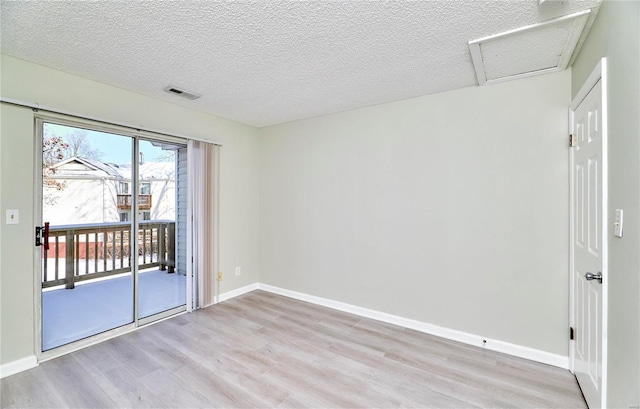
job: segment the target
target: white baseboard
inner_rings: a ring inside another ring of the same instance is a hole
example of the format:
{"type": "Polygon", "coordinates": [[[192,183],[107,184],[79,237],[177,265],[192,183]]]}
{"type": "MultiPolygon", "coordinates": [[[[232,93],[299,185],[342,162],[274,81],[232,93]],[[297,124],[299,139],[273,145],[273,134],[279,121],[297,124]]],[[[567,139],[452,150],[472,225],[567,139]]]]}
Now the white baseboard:
{"type": "Polygon", "coordinates": [[[217,298],[217,302],[222,302],[236,297],[250,292],[259,289],[259,283],[254,283],[249,285],[233,290],[220,294],[217,298]]]}
{"type": "Polygon", "coordinates": [[[6,377],[13,375],[26,370],[34,368],[34,367],[38,366],[37,356],[33,355],[27,357],[10,362],[0,365],[0,379],[6,377]]]}
{"type": "MultiPolygon", "coordinates": [[[[569,357],[485,337],[406,318],[369,309],[345,303],[260,283],[254,283],[219,295],[216,302],[222,302],[258,289],[299,300],[364,317],[396,325],[410,329],[471,345],[546,364],[569,370],[569,357]]],[[[0,365],[0,379],[38,366],[37,357],[34,355],[0,365]]]]}
{"type": "Polygon", "coordinates": [[[569,370],[569,357],[547,352],[478,335],[451,329],[427,323],[381,312],[349,304],[268,285],[260,283],[256,286],[261,290],[338,310],[360,316],[396,325],[451,340],[488,349],[494,351],[550,365],[569,370]]]}

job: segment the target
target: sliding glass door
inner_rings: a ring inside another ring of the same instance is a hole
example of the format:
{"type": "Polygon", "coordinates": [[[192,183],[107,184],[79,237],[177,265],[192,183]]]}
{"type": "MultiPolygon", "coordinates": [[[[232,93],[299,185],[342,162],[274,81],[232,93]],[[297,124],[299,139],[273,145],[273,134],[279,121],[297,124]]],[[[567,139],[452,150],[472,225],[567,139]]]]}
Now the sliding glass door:
{"type": "Polygon", "coordinates": [[[186,159],[186,146],[179,143],[145,140],[135,135],[128,135],[62,120],[58,121],[38,120],[42,146],[42,222],[35,237],[42,250],[41,264],[42,352],[124,326],[135,326],[185,310],[186,284],[184,243],[176,239],[185,229],[186,215],[186,177],[181,181],[180,159],[186,159]]]}
{"type": "Polygon", "coordinates": [[[183,146],[169,143],[145,140],[139,140],[138,183],[138,246],[139,250],[138,299],[138,318],[147,320],[157,314],[169,315],[186,304],[186,252],[182,252],[185,241],[177,238],[187,239],[183,234],[186,217],[178,217],[186,214],[186,150],[183,146]],[[151,156],[151,152],[155,152],[155,156],[151,156]]]}

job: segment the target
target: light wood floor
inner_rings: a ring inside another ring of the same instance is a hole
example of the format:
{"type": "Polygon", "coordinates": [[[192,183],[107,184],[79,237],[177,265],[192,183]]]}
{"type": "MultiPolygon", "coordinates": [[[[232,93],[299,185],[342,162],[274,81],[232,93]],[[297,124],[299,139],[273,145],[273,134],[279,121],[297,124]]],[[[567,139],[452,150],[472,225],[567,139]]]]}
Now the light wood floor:
{"type": "Polygon", "coordinates": [[[42,364],[38,367],[1,380],[1,408],[36,407],[75,407],[79,408],[112,407],[178,407],[297,408],[306,407],[357,408],[397,408],[422,407],[445,408],[483,407],[514,408],[586,408],[585,403],[574,378],[568,371],[445,340],[432,336],[260,291],[254,292],[191,314],[185,314],[42,364]]]}

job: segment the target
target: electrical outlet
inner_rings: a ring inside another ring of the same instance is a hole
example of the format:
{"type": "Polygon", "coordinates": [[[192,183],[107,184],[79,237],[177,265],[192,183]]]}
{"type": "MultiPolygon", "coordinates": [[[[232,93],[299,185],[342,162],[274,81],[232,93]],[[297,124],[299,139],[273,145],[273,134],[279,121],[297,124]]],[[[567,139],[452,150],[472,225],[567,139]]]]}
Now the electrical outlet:
{"type": "Polygon", "coordinates": [[[223,274],[224,273],[220,272],[218,274],[218,281],[222,281],[223,279],[223,274]]]}
{"type": "Polygon", "coordinates": [[[241,274],[241,266],[237,266],[235,269],[235,276],[240,276],[241,274]]]}

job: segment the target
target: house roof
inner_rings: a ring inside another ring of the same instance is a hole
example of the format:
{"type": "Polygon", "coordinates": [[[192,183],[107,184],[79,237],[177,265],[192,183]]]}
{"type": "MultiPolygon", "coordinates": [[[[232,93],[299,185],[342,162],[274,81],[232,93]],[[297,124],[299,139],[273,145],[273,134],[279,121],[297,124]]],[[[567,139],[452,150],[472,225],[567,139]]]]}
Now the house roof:
{"type": "Polygon", "coordinates": [[[57,176],[66,175],[94,175],[99,172],[111,177],[122,178],[121,173],[117,170],[117,166],[115,165],[105,163],[95,160],[78,157],[75,156],[61,161],[50,167],[56,170],[57,176]],[[77,168],[71,168],[69,165],[73,163],[83,165],[83,167],[77,168]]]}
{"type": "Polygon", "coordinates": [[[99,169],[103,171],[111,176],[119,176],[120,174],[117,168],[117,165],[106,163],[100,162],[102,161],[87,159],[83,159],[87,162],[99,169]]]}
{"type": "MultiPolygon", "coordinates": [[[[56,177],[73,176],[106,176],[126,180],[130,180],[132,175],[131,164],[118,165],[79,157],[70,157],[50,167],[56,170],[56,177]],[[78,164],[83,166],[72,168],[70,164],[78,164]]],[[[159,179],[172,179],[175,175],[175,162],[145,162],[139,165],[139,173],[140,179],[146,180],[159,179]]]]}

